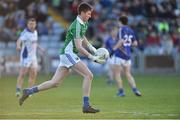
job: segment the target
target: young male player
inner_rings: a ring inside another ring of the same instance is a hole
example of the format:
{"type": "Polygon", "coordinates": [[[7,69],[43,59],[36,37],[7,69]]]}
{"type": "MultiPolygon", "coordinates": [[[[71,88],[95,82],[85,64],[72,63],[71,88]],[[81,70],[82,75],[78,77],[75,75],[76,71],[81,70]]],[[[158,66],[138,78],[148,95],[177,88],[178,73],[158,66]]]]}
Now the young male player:
{"type": "Polygon", "coordinates": [[[120,25],[118,36],[118,40],[117,44],[113,47],[113,49],[111,53],[114,53],[113,58],[113,68],[115,80],[117,81],[118,90],[118,94],[117,95],[122,97],[125,96],[125,91],[124,93],[123,85],[120,73],[122,68],[123,69],[124,69],[126,77],[127,77],[130,86],[131,86],[133,93],[137,96],[141,96],[141,94],[139,90],[137,89],[135,81],[132,75],[131,74],[131,47],[133,46],[137,46],[137,41],[135,37],[134,31],[129,27],[127,26],[128,24],[128,18],[125,16],[121,16],[119,19],[119,27],[120,25]]]}
{"type": "Polygon", "coordinates": [[[96,109],[90,106],[89,99],[91,89],[91,85],[93,77],[93,76],[92,72],[88,69],[87,65],[78,57],[78,52],[86,56],[93,61],[100,63],[104,63],[105,61],[106,60],[102,60],[97,56],[95,56],[88,52],[85,48],[86,47],[88,47],[92,53],[96,53],[96,50],[88,41],[85,36],[85,33],[87,29],[88,25],[88,21],[91,16],[92,10],[92,6],[87,3],[81,3],[78,7],[78,14],[77,18],[73,21],[68,30],[66,36],[66,38],[64,46],[60,54],[60,62],[58,67],[54,75],[51,80],[45,82],[37,86],[30,88],[25,89],[24,88],[22,97],[19,100],[19,104],[22,105],[24,101],[28,98],[29,95],[45,90],[56,87],[60,84],[62,83],[64,77],[68,75],[71,69],[75,70],[78,73],[84,77],[83,86],[82,84],[83,92],[83,113],[95,113],[99,112],[99,109],[96,109]]]}
{"type": "Polygon", "coordinates": [[[27,73],[28,71],[29,73],[29,87],[32,87],[34,84],[36,79],[37,73],[38,64],[37,59],[37,52],[36,54],[37,48],[40,48],[41,52],[44,52],[44,49],[40,47],[38,43],[37,44],[38,39],[38,35],[36,29],[36,20],[33,18],[29,18],[27,22],[27,28],[22,31],[24,32],[21,33],[19,38],[16,43],[16,48],[18,51],[21,50],[20,57],[20,69],[19,74],[17,79],[16,90],[16,96],[19,97],[20,95],[23,84],[24,78],[27,73]]]}
{"type": "MultiPolygon", "coordinates": [[[[105,47],[109,52],[110,53],[117,42],[117,37],[118,29],[116,27],[112,27],[112,29],[110,29],[109,34],[110,34],[108,38],[106,39],[105,43],[105,47]]],[[[112,56],[110,56],[107,61],[108,67],[109,68],[108,71],[108,79],[107,84],[112,85],[114,82],[114,76],[113,65],[113,61],[112,56]]]]}

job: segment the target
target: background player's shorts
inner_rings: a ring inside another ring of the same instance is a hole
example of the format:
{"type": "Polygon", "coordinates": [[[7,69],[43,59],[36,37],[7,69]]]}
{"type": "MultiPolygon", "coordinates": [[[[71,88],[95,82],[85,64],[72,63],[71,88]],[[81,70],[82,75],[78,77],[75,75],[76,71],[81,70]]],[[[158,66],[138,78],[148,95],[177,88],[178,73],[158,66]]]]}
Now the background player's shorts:
{"type": "Polygon", "coordinates": [[[21,59],[20,64],[21,67],[36,68],[38,68],[38,64],[37,59],[24,58],[26,59],[21,59]]]}
{"type": "Polygon", "coordinates": [[[117,65],[126,66],[131,65],[131,60],[130,59],[128,60],[123,59],[119,57],[113,56],[112,59],[112,64],[117,65]]]}
{"type": "Polygon", "coordinates": [[[72,53],[67,53],[60,55],[60,62],[58,67],[64,67],[69,68],[76,64],[76,63],[80,61],[80,59],[76,54],[72,53]]]}
{"type": "Polygon", "coordinates": [[[107,60],[107,64],[110,65],[108,64],[113,64],[113,57],[109,57],[107,60]]]}

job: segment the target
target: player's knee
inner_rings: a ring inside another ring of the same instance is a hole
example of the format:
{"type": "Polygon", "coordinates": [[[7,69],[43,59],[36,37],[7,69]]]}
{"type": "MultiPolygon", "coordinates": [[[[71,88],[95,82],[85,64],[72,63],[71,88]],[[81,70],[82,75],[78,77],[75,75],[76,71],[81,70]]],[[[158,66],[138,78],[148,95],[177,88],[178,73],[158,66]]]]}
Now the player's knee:
{"type": "Polygon", "coordinates": [[[133,77],[132,76],[131,73],[127,72],[129,73],[126,73],[126,77],[129,78],[133,77]]]}
{"type": "Polygon", "coordinates": [[[37,75],[35,74],[31,74],[30,78],[31,76],[31,79],[35,79],[37,75]]]}
{"type": "Polygon", "coordinates": [[[52,86],[53,84],[53,87],[59,87],[60,83],[61,82],[53,82],[52,86]]]}
{"type": "Polygon", "coordinates": [[[90,74],[86,75],[87,79],[92,80],[93,78],[93,74],[92,73],[88,73],[90,74]]]}
{"type": "Polygon", "coordinates": [[[32,75],[33,76],[37,76],[37,72],[33,72],[32,75]]]}
{"type": "Polygon", "coordinates": [[[19,75],[20,78],[24,78],[25,76],[25,72],[21,72],[19,75]]]}

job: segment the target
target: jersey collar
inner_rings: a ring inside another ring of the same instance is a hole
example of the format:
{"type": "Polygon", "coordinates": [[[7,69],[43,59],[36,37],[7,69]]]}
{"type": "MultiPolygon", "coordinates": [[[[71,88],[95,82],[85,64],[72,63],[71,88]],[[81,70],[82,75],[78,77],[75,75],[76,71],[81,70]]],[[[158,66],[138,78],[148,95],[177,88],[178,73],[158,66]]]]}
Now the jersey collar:
{"type": "Polygon", "coordinates": [[[33,33],[35,32],[33,31],[32,31],[28,28],[26,28],[27,31],[33,33]]]}
{"type": "Polygon", "coordinates": [[[79,15],[78,17],[77,15],[77,21],[84,25],[85,24],[79,15]]]}

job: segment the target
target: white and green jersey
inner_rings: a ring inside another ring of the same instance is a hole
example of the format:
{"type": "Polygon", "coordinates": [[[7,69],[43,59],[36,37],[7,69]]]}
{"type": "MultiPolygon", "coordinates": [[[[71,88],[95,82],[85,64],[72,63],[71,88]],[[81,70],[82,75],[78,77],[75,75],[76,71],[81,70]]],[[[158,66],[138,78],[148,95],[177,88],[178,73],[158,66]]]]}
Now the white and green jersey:
{"type": "Polygon", "coordinates": [[[87,22],[83,22],[81,18],[78,15],[77,17],[70,26],[67,32],[65,41],[64,45],[65,46],[61,49],[60,54],[70,53],[74,53],[77,54],[78,52],[78,51],[75,45],[75,41],[76,39],[80,39],[83,40],[83,38],[87,30],[88,24],[87,22]]]}

